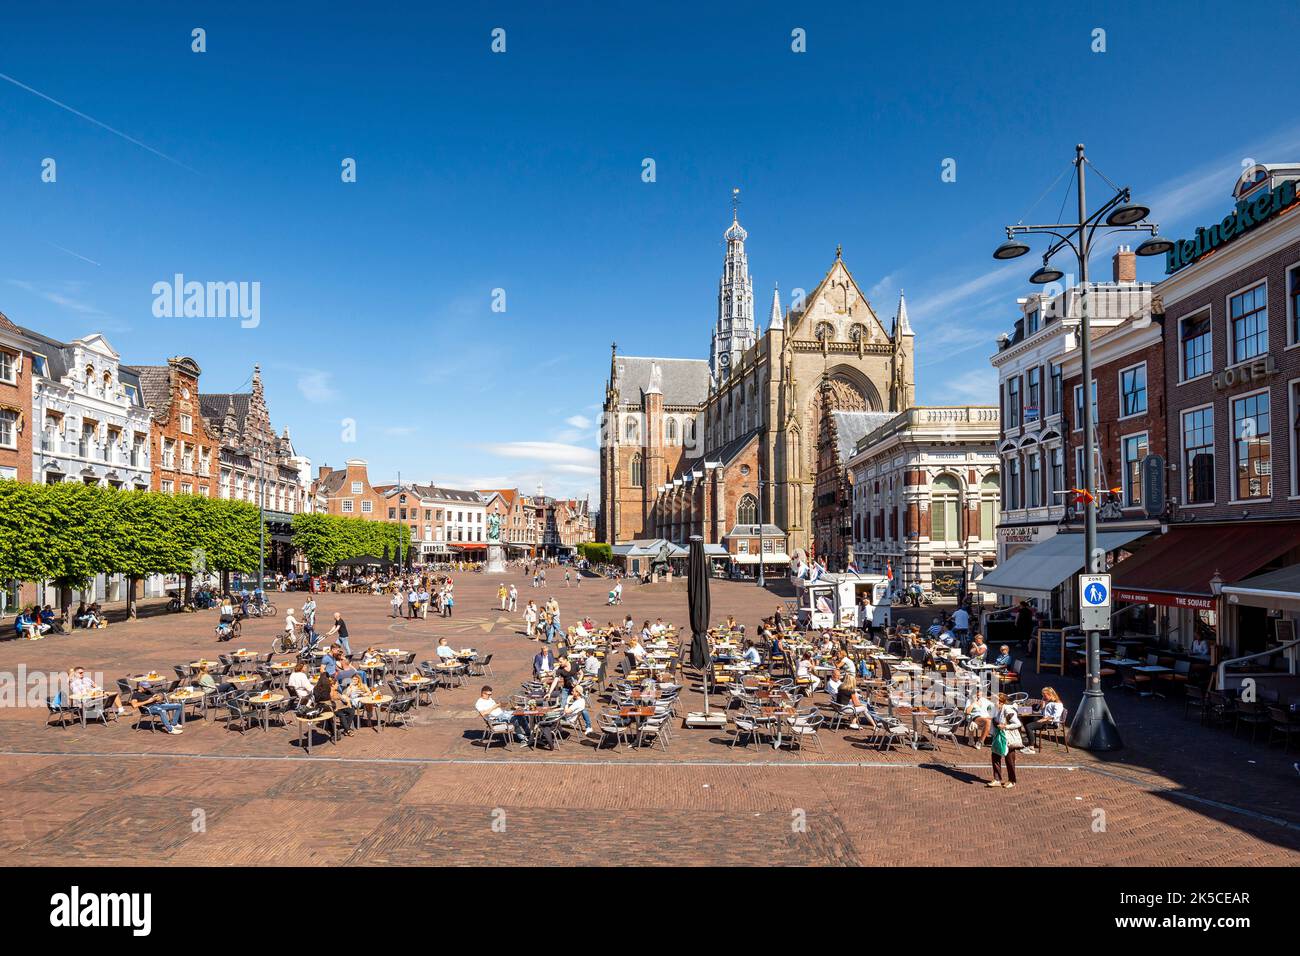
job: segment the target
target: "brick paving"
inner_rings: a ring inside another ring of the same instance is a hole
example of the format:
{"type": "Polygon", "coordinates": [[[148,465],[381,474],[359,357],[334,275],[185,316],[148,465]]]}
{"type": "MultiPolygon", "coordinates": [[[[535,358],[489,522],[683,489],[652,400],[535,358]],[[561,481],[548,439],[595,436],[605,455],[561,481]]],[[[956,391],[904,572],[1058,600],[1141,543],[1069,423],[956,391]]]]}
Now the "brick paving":
{"type": "MultiPolygon", "coordinates": [[[[222,865],[351,863],[506,864],[536,863],[745,864],[1163,864],[1231,866],[1300,863],[1300,778],[1291,765],[1300,757],[1182,719],[1182,702],[1109,695],[1127,747],[1112,756],[1054,750],[1020,758],[1020,787],[1008,792],[987,789],[988,753],[946,743],[939,751],[876,751],[850,730],[823,733],[826,754],[736,747],[723,732],[676,730],[668,750],[594,749],[593,743],[573,737],[556,752],[484,751],[473,706],[480,680],[420,708],[410,727],[359,733],[303,754],[291,729],[228,731],[222,721],[189,720],[183,737],[133,730],[130,719],[108,726],[47,728],[44,708],[0,706],[0,847],[14,859],[43,863],[127,864],[167,862],[222,865]]],[[[348,620],[352,646],[400,646],[427,659],[441,636],[494,655],[492,684],[502,698],[527,677],[537,645],[524,638],[521,619],[496,609],[497,577],[458,574],[455,618],[393,621],[385,597],[319,595],[318,622],[340,609],[348,620]]],[[[216,612],[153,617],[95,632],[0,644],[0,672],[51,672],[79,663],[112,683],[121,676],[229,651],[211,637],[216,612]]],[[[552,585],[566,623],[588,613],[600,624],[623,615],[686,623],[685,590],[679,585],[627,586],[623,608],[604,608],[605,585],[590,579],[578,589],[552,585]]],[[[752,627],[780,598],[749,585],[727,582],[713,585],[715,618],[731,613],[752,627]]],[[[281,625],[277,619],[246,622],[239,645],[264,652],[281,625]]],[[[1078,678],[1050,678],[1070,706],[1078,700],[1078,678]]],[[[512,572],[522,602],[539,593],[512,572]]],[[[303,595],[276,595],[282,608],[303,595]]],[[[1042,684],[1027,672],[1029,691],[1042,684]]]]}

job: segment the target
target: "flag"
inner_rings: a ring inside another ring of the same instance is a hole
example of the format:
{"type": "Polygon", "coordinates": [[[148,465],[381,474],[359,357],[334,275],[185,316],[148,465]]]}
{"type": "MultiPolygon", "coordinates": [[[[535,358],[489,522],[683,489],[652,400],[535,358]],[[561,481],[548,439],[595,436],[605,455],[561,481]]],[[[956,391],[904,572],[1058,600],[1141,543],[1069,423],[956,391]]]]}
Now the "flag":
{"type": "Polygon", "coordinates": [[[886,568],[887,566],[887,578],[892,582],[894,579],[894,575],[892,569],[892,563],[887,560],[886,568]]]}

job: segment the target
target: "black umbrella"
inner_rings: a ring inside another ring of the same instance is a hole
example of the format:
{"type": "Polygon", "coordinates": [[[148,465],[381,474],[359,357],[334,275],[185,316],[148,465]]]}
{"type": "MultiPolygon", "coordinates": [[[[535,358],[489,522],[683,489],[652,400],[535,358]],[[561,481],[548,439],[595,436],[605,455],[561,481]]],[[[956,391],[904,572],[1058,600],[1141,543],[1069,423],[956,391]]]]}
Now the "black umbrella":
{"type": "Polygon", "coordinates": [[[710,601],[708,560],[705,554],[702,536],[691,536],[689,549],[688,600],[692,639],[690,653],[691,665],[702,673],[705,698],[705,713],[709,713],[708,694],[708,668],[710,657],[707,634],[710,616],[710,601]]]}
{"type": "Polygon", "coordinates": [[[413,547],[408,545],[406,552],[405,568],[409,571],[413,571],[413,547]]]}
{"type": "Polygon", "coordinates": [[[385,543],[383,557],[383,562],[386,564],[390,563],[390,547],[388,543],[385,543]]]}

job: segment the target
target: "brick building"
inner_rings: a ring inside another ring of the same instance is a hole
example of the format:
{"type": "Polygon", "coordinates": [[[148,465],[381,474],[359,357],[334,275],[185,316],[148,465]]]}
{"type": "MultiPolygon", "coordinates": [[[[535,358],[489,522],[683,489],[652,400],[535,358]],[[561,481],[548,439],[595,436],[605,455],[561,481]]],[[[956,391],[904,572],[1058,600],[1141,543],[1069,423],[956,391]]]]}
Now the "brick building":
{"type": "Polygon", "coordinates": [[[1300,164],[1253,165],[1237,181],[1231,192],[1232,212],[1177,244],[1166,260],[1167,278],[1156,288],[1164,307],[1165,425],[1168,435],[1170,513],[1165,532],[1115,568],[1115,598],[1148,608],[1157,616],[1156,629],[1171,645],[1186,647],[1196,635],[1212,637],[1221,656],[1256,653],[1291,636],[1300,620],[1300,197],[1300,164]],[[1251,582],[1267,578],[1267,587],[1251,582]]]}
{"type": "Polygon", "coordinates": [[[0,312],[0,478],[30,482],[32,478],[33,453],[32,444],[32,387],[33,341],[16,325],[0,312]]]}
{"type": "Polygon", "coordinates": [[[362,459],[348,459],[343,469],[334,469],[327,465],[320,465],[311,491],[316,511],[333,515],[378,520],[386,513],[387,502],[383,493],[370,485],[367,462],[362,459]]]}
{"type": "Polygon", "coordinates": [[[174,357],[164,366],[133,366],[140,382],[142,398],[152,416],[152,461],[151,490],[219,497],[216,466],[221,446],[220,434],[201,413],[199,401],[199,380],[201,369],[192,357],[174,357]]]}

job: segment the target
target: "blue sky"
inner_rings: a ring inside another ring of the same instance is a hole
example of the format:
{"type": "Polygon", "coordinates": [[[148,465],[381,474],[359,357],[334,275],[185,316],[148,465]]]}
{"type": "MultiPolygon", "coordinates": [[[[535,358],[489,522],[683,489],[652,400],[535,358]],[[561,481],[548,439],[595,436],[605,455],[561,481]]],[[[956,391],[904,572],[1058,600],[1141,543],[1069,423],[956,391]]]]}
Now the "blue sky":
{"type": "MultiPolygon", "coordinates": [[[[373,481],[402,477],[478,487],[543,484],[548,494],[595,492],[596,425],[612,339],[627,353],[706,357],[732,186],[740,186],[758,309],[765,321],[772,286],[814,288],[842,242],[845,261],[887,323],[902,287],[917,336],[918,399],[925,403],[995,400],[989,357],[1033,266],[1029,259],[998,266],[989,256],[1007,222],[1055,218],[1068,185],[1068,174],[1035,206],[1083,141],[1099,170],[1135,191],[1170,235],[1222,215],[1243,160],[1300,160],[1300,123],[1286,99],[1294,85],[1295,4],[1180,4],[1166,12],[1130,3],[1046,12],[1042,4],[1002,4],[996,17],[954,6],[798,10],[794,4],[495,4],[451,12],[423,3],[137,3],[7,7],[0,24],[0,309],[17,322],[66,339],[101,330],[130,363],[153,364],[186,353],[202,364],[204,391],[238,390],[260,361],[274,419],[317,464],[367,457],[373,481]],[[261,324],[247,329],[231,318],[155,318],[152,285],[179,273],[196,280],[261,282],[261,324]],[[207,53],[191,52],[192,28],[207,30],[207,53]],[[357,183],[340,181],[343,158],[357,160],[357,183]],[[41,182],[43,158],[57,160],[57,183],[41,182]],[[506,30],[506,53],[489,50],[494,27],[506,30]],[[806,30],[807,53],[791,52],[793,29],[806,30]],[[640,178],[645,157],[656,160],[656,182],[640,178]],[[940,179],[946,158],[956,159],[956,182],[940,179]],[[491,310],[495,288],[505,289],[506,312],[491,310]],[[1092,52],[1094,29],[1105,29],[1105,53],[1092,52]],[[344,441],[344,419],[356,421],[355,442],[344,441]]],[[[1094,275],[1108,273],[1109,248],[1094,261],[1094,275]]],[[[1159,262],[1145,262],[1139,277],[1158,279],[1159,262]]]]}

